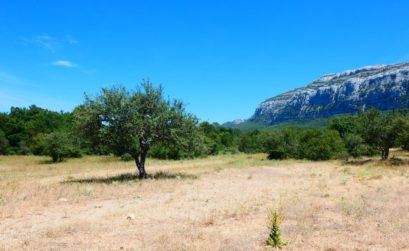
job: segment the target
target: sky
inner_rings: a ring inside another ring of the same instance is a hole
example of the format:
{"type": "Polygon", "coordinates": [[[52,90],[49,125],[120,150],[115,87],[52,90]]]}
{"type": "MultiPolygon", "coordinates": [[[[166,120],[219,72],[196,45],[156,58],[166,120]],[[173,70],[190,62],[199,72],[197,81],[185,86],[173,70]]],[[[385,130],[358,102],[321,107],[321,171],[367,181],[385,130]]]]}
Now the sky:
{"type": "Polygon", "coordinates": [[[266,99],[292,89],[304,86],[322,75],[370,65],[399,63],[409,61],[409,1],[371,0],[280,1],[270,0],[136,0],[128,1],[80,0],[39,1],[33,0],[0,0],[0,111],[7,112],[11,106],[26,107],[33,104],[56,111],[70,111],[84,101],[84,94],[97,95],[101,88],[121,84],[130,89],[134,89],[144,80],[148,79],[156,85],[163,85],[166,97],[181,99],[186,105],[186,109],[203,121],[223,123],[230,120],[250,118],[259,103],[266,99]]]}

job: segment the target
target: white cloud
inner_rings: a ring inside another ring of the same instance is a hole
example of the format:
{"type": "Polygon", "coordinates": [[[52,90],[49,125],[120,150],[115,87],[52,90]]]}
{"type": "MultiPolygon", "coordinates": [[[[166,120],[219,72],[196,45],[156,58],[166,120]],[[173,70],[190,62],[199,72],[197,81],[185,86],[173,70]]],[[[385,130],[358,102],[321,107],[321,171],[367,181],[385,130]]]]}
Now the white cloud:
{"type": "Polygon", "coordinates": [[[80,43],[79,42],[73,35],[67,34],[62,37],[57,38],[45,34],[43,35],[39,35],[32,38],[29,38],[21,37],[21,39],[24,43],[29,44],[35,44],[53,53],[56,53],[61,50],[68,46],[74,46],[80,43]]]}
{"type": "Polygon", "coordinates": [[[77,64],[74,63],[70,61],[66,60],[56,60],[58,61],[54,61],[52,64],[52,65],[64,67],[70,68],[77,67],[77,64]]]}
{"type": "Polygon", "coordinates": [[[56,52],[58,47],[59,47],[59,42],[55,39],[47,35],[43,35],[35,37],[33,41],[41,46],[46,49],[54,53],[56,52]]]}

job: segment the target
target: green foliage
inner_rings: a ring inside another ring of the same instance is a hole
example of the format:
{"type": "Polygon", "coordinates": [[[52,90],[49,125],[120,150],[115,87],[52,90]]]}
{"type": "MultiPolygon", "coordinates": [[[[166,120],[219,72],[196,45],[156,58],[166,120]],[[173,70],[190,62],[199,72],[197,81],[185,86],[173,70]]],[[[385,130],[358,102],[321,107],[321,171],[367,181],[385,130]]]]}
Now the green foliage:
{"type": "Polygon", "coordinates": [[[5,133],[0,129],[0,155],[3,155],[8,153],[9,143],[7,138],[6,137],[5,133]]]}
{"type": "Polygon", "coordinates": [[[325,129],[311,129],[305,131],[302,135],[300,139],[299,158],[303,159],[316,160],[326,160],[336,158],[341,156],[344,154],[345,150],[344,144],[337,131],[325,129]]]}
{"type": "Polygon", "coordinates": [[[181,150],[176,148],[172,148],[171,146],[160,145],[156,145],[152,147],[149,152],[149,157],[155,158],[158,159],[170,159],[175,160],[180,159],[182,158],[181,154],[182,156],[181,150]]]}
{"type": "Polygon", "coordinates": [[[296,130],[299,135],[293,135],[288,138],[292,140],[292,147],[288,147],[282,135],[283,131],[289,130],[285,128],[278,129],[276,135],[271,135],[267,142],[266,152],[268,152],[271,159],[294,158],[303,158],[315,160],[334,158],[346,155],[354,157],[359,157],[365,155],[370,156],[380,151],[382,159],[387,159],[389,155],[389,149],[392,147],[402,147],[409,150],[409,116],[406,110],[385,112],[381,112],[375,109],[371,109],[356,115],[344,115],[333,117],[328,124],[328,130],[320,129],[304,130],[298,127],[296,130]],[[338,131],[338,136],[328,131],[338,131]],[[342,142],[338,139],[341,138],[342,142]]]}
{"type": "Polygon", "coordinates": [[[63,161],[66,157],[81,157],[81,153],[79,149],[75,144],[73,139],[71,135],[65,131],[57,131],[46,135],[43,144],[43,148],[46,154],[50,156],[53,162],[59,162],[63,161]]]}
{"type": "Polygon", "coordinates": [[[245,121],[245,122],[238,124],[234,124],[228,123],[224,124],[225,127],[234,129],[238,129],[241,131],[245,132],[257,130],[261,130],[269,128],[268,124],[255,122],[253,121],[245,121]]]}
{"type": "Polygon", "coordinates": [[[405,110],[397,111],[385,112],[383,113],[375,109],[371,109],[367,111],[360,114],[361,126],[361,134],[364,139],[368,144],[378,148],[381,153],[381,158],[384,160],[388,159],[389,153],[389,149],[401,143],[407,133],[409,129],[409,118],[408,114],[405,110]]]}
{"type": "MultiPolygon", "coordinates": [[[[75,108],[73,112],[74,121],[73,122],[73,128],[75,132],[81,139],[81,147],[85,149],[88,154],[106,154],[111,153],[106,145],[107,139],[104,138],[104,134],[99,130],[102,130],[102,119],[99,114],[102,108],[96,106],[93,101],[91,101],[89,97],[86,97],[86,104],[80,105],[75,108]]],[[[122,152],[126,154],[126,151],[122,152]]]]}
{"type": "Polygon", "coordinates": [[[133,92],[128,91],[122,86],[102,89],[102,93],[93,99],[87,96],[84,104],[77,108],[74,112],[74,119],[77,130],[86,141],[93,145],[105,145],[111,151],[118,155],[129,153],[135,160],[140,174],[140,178],[146,178],[145,166],[145,162],[148,152],[151,148],[162,144],[175,147],[180,150],[195,152],[197,148],[200,148],[200,139],[197,129],[197,119],[192,115],[185,112],[183,102],[176,100],[170,101],[164,99],[162,87],[156,88],[148,81],[141,84],[141,88],[133,92]]]}
{"type": "Polygon", "coordinates": [[[358,134],[355,134],[349,133],[344,135],[343,139],[348,155],[354,157],[359,157],[365,155],[372,155],[373,147],[372,149],[370,145],[366,144],[362,137],[358,134]]]}
{"type": "Polygon", "coordinates": [[[247,132],[245,132],[240,135],[239,144],[239,151],[247,153],[252,153],[263,152],[264,148],[263,147],[263,143],[262,141],[264,137],[262,136],[266,134],[264,134],[257,130],[253,131],[247,132]]]}
{"type": "Polygon", "coordinates": [[[269,155],[268,156],[269,159],[281,159],[294,158],[298,158],[298,153],[300,145],[300,137],[303,130],[298,129],[294,127],[288,127],[272,133],[271,132],[269,137],[265,139],[264,143],[266,151],[269,155]]]}
{"type": "MultiPolygon", "coordinates": [[[[190,159],[196,157],[201,156],[205,154],[205,147],[203,143],[201,141],[200,143],[194,142],[189,142],[187,143],[191,145],[191,151],[186,150],[184,147],[179,147],[178,145],[162,144],[157,144],[151,147],[148,156],[152,158],[161,159],[170,159],[174,160],[185,159],[190,159]]],[[[197,135],[198,138],[201,135],[197,135]]],[[[190,139],[195,139],[194,137],[190,139]]]]}
{"type": "Polygon", "coordinates": [[[381,159],[387,159],[389,155],[389,149],[392,147],[405,146],[406,142],[409,142],[409,137],[408,133],[409,127],[409,118],[407,112],[404,110],[398,111],[394,110],[389,112],[381,112],[375,109],[370,109],[357,115],[341,116],[332,119],[329,124],[329,128],[338,131],[344,142],[349,156],[358,157],[364,155],[372,155],[377,152],[381,152],[381,159]]]}
{"type": "Polygon", "coordinates": [[[305,129],[318,128],[324,128],[328,125],[329,119],[327,118],[317,118],[315,119],[311,119],[295,120],[283,122],[276,123],[271,125],[267,123],[251,121],[246,121],[242,123],[238,124],[234,124],[228,123],[224,124],[224,126],[229,128],[238,129],[244,132],[248,132],[256,130],[263,131],[272,131],[284,129],[289,127],[293,127],[305,129]]]}
{"type": "Polygon", "coordinates": [[[285,122],[275,124],[268,127],[262,130],[269,130],[267,131],[275,130],[279,130],[287,128],[311,129],[314,128],[323,128],[327,127],[329,120],[328,118],[316,118],[314,119],[296,120],[285,122]]]}
{"type": "Polygon", "coordinates": [[[287,244],[282,240],[280,225],[282,222],[283,218],[281,212],[278,210],[273,210],[269,209],[269,213],[268,224],[269,234],[268,238],[266,242],[267,245],[276,248],[281,248],[287,244]]]}
{"type": "Polygon", "coordinates": [[[329,121],[328,126],[328,128],[334,130],[338,131],[338,132],[342,139],[343,138],[347,136],[345,135],[354,135],[358,134],[361,129],[360,126],[360,120],[358,116],[354,115],[341,115],[339,116],[334,117],[329,121]]]}
{"type": "Polygon", "coordinates": [[[334,130],[338,131],[339,134],[344,142],[348,156],[359,157],[365,155],[373,155],[373,147],[366,142],[363,137],[361,133],[362,129],[361,117],[356,115],[342,115],[332,118],[328,124],[328,128],[334,130]]]}
{"type": "Polygon", "coordinates": [[[6,150],[2,150],[3,153],[12,154],[46,154],[41,148],[43,136],[56,130],[64,130],[71,127],[71,113],[53,112],[33,105],[28,108],[21,108],[13,107],[10,109],[10,113],[0,113],[0,130],[3,131],[5,138],[6,136],[7,141],[3,140],[7,144],[6,150]]]}
{"type": "Polygon", "coordinates": [[[0,113],[0,154],[22,154],[51,155],[54,150],[57,161],[80,153],[91,154],[114,154],[118,156],[129,155],[139,163],[143,163],[147,156],[162,159],[179,159],[236,152],[254,153],[263,152],[268,153],[268,159],[285,159],[289,158],[300,159],[322,160],[346,156],[356,157],[367,156],[381,153],[382,159],[388,159],[390,147],[401,147],[409,151],[409,115],[405,110],[385,112],[371,109],[356,115],[342,115],[327,119],[287,122],[255,130],[260,124],[249,122],[244,123],[248,131],[243,131],[205,122],[199,124],[195,117],[185,112],[183,103],[176,100],[164,100],[162,88],[154,88],[150,82],[145,82],[135,91],[128,91],[121,87],[105,88],[96,98],[86,97],[84,103],[76,108],[73,113],[55,112],[40,108],[34,105],[27,108],[12,107],[9,113],[0,113]],[[327,130],[323,127],[327,123],[327,130]]]}
{"type": "Polygon", "coordinates": [[[129,161],[133,160],[133,159],[132,155],[128,153],[123,153],[125,154],[121,155],[121,160],[124,161],[129,161]]]}
{"type": "Polygon", "coordinates": [[[207,122],[203,122],[199,125],[200,133],[203,135],[205,147],[203,150],[205,155],[215,155],[221,153],[234,153],[238,152],[238,144],[240,131],[236,129],[226,128],[221,126],[217,124],[211,124],[207,122]]]}
{"type": "Polygon", "coordinates": [[[401,137],[399,139],[399,145],[401,145],[404,150],[409,151],[409,130],[402,132],[401,137]]]}
{"type": "Polygon", "coordinates": [[[266,141],[266,147],[269,159],[283,159],[290,158],[316,160],[326,160],[342,156],[345,151],[344,143],[343,142],[336,131],[325,129],[313,129],[303,130],[291,127],[272,133],[266,141]]]}
{"type": "Polygon", "coordinates": [[[265,144],[265,148],[267,149],[268,155],[268,159],[283,159],[290,158],[290,155],[288,151],[285,146],[283,137],[282,137],[281,133],[273,133],[266,139],[265,144]]]}

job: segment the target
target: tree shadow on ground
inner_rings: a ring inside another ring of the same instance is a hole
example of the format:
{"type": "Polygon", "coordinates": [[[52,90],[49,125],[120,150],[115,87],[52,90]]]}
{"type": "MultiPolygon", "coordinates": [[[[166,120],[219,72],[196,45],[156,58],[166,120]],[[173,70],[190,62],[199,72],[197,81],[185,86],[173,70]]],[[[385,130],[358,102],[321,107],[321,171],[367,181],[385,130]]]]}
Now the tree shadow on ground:
{"type": "MultiPolygon", "coordinates": [[[[120,183],[132,181],[144,181],[140,180],[138,174],[132,173],[125,173],[127,174],[122,174],[114,176],[108,177],[95,177],[80,179],[71,179],[61,182],[65,184],[76,183],[100,183],[105,184],[120,183]]],[[[148,174],[148,179],[160,180],[173,179],[179,180],[186,179],[196,179],[199,177],[193,174],[179,173],[173,173],[160,171],[153,174],[148,174]]]]}
{"type": "Polygon", "coordinates": [[[50,159],[43,159],[45,160],[40,160],[36,162],[41,165],[45,165],[56,164],[64,162],[62,161],[58,162],[54,162],[50,159]]]}
{"type": "Polygon", "coordinates": [[[407,166],[409,165],[409,161],[408,159],[404,159],[394,156],[392,156],[386,163],[387,165],[392,166],[407,166]]]}
{"type": "Polygon", "coordinates": [[[346,164],[356,166],[363,166],[369,163],[376,164],[374,165],[391,166],[409,166],[409,159],[404,159],[394,156],[393,156],[387,160],[375,159],[351,160],[345,162],[346,164]]]}
{"type": "Polygon", "coordinates": [[[361,166],[374,161],[375,160],[369,159],[358,160],[360,159],[356,160],[349,160],[345,162],[346,164],[350,165],[361,166]]]}

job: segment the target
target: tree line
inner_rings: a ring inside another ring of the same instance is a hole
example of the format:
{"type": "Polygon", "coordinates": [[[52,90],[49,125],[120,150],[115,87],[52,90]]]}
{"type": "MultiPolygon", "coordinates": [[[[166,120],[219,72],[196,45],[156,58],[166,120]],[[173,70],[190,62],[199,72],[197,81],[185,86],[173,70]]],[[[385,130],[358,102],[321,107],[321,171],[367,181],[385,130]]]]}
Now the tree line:
{"type": "Polygon", "coordinates": [[[54,163],[69,157],[79,157],[83,155],[102,155],[113,154],[127,160],[134,160],[141,177],[146,177],[145,164],[146,157],[165,159],[180,159],[228,153],[256,153],[261,152],[268,153],[269,159],[284,159],[288,158],[318,160],[378,155],[383,159],[389,158],[389,148],[396,147],[409,148],[409,116],[407,110],[395,110],[386,112],[370,109],[355,115],[343,115],[332,118],[326,127],[308,129],[290,126],[274,130],[254,130],[246,132],[206,122],[199,122],[195,116],[185,111],[182,101],[165,99],[162,88],[156,88],[149,82],[143,82],[137,90],[130,91],[120,86],[103,89],[96,97],[86,96],[85,101],[71,112],[56,112],[41,108],[34,105],[27,108],[12,107],[8,113],[0,113],[0,154],[7,155],[17,154],[24,155],[49,155],[54,163]]]}

